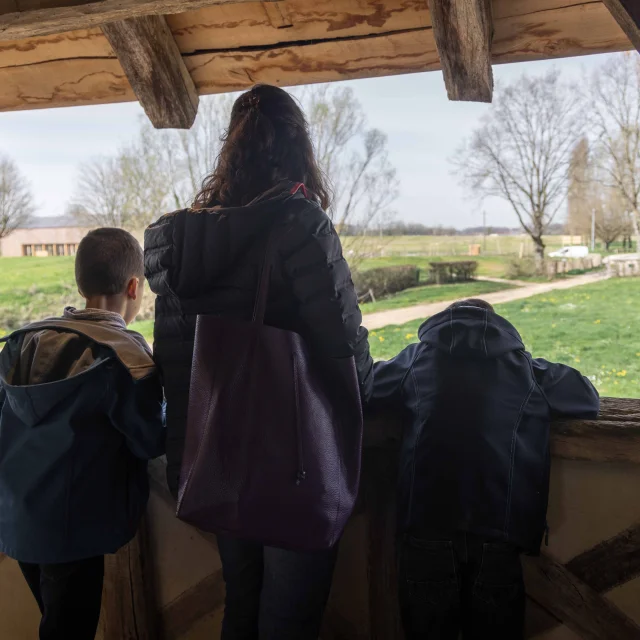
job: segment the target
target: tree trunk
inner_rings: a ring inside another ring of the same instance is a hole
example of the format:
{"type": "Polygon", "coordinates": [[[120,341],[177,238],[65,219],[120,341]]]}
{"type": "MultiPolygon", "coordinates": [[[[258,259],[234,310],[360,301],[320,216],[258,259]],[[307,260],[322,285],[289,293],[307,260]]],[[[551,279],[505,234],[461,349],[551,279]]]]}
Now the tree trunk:
{"type": "Polygon", "coordinates": [[[636,252],[640,247],[640,232],[638,219],[640,215],[640,213],[637,209],[632,212],[631,217],[633,228],[636,244],[636,252]]]}
{"type": "Polygon", "coordinates": [[[543,241],[541,235],[537,237],[532,237],[535,247],[535,260],[536,270],[539,275],[543,273],[544,267],[544,259],[545,245],[543,241]]]}

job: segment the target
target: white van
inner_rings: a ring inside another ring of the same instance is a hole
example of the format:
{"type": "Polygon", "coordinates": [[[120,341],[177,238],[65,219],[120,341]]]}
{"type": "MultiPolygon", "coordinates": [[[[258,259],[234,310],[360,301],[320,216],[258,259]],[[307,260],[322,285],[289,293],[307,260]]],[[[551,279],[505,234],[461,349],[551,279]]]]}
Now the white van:
{"type": "Polygon", "coordinates": [[[547,257],[554,258],[580,258],[585,257],[589,255],[589,248],[586,246],[571,246],[569,247],[563,247],[562,249],[549,253],[547,257]]]}

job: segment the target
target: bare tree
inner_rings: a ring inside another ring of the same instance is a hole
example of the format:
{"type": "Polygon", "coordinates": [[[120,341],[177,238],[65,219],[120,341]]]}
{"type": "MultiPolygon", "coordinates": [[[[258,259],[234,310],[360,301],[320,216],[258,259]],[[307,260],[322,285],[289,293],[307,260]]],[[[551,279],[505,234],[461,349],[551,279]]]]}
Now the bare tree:
{"type": "Polygon", "coordinates": [[[28,222],[35,208],[32,193],[26,180],[21,174],[15,162],[4,156],[0,156],[0,240],[28,222]]]}
{"type": "Polygon", "coordinates": [[[596,141],[600,149],[602,183],[618,192],[630,213],[637,244],[640,238],[640,60],[636,54],[619,54],[608,59],[593,75],[587,96],[590,106],[590,124],[595,133],[596,141]]]}
{"type": "Polygon", "coordinates": [[[511,85],[499,88],[494,103],[481,125],[459,151],[454,163],[468,186],[473,192],[482,196],[497,196],[509,202],[522,227],[534,242],[538,267],[542,264],[545,247],[543,236],[563,205],[567,189],[568,170],[573,149],[582,131],[578,94],[562,81],[556,71],[540,77],[522,77],[511,85]]]}
{"type": "Polygon", "coordinates": [[[171,188],[170,173],[166,169],[163,158],[146,150],[152,145],[153,139],[147,130],[143,129],[139,139],[134,145],[123,149],[114,157],[97,158],[81,167],[76,193],[68,209],[69,213],[82,222],[93,226],[111,226],[123,228],[133,231],[141,230],[162,213],[171,208],[169,196],[171,188]]]}
{"type": "Polygon", "coordinates": [[[608,189],[598,200],[593,202],[595,213],[595,228],[596,236],[604,243],[606,251],[609,251],[610,245],[614,242],[622,235],[628,232],[629,224],[629,218],[619,195],[616,191],[608,189]]]}

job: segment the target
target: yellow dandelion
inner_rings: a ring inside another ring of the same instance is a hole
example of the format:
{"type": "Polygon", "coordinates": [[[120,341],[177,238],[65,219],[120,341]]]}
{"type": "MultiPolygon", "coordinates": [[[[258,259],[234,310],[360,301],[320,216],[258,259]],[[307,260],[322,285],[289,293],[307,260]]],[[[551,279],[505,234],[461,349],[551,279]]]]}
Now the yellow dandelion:
{"type": "Polygon", "coordinates": [[[601,324],[601,320],[599,319],[598,319],[594,321],[594,324],[601,324]]]}
{"type": "Polygon", "coordinates": [[[385,340],[386,339],[382,336],[379,336],[378,338],[380,342],[384,342],[385,340]]]}
{"type": "Polygon", "coordinates": [[[374,331],[371,331],[370,334],[371,336],[375,336],[378,334],[374,331]]]}
{"type": "Polygon", "coordinates": [[[558,327],[557,326],[557,325],[556,323],[552,323],[551,327],[554,328],[558,327]]]}
{"type": "Polygon", "coordinates": [[[627,371],[626,370],[622,370],[615,374],[619,377],[625,377],[627,375],[627,371]]]}
{"type": "Polygon", "coordinates": [[[579,357],[575,357],[574,359],[576,363],[580,363],[580,359],[579,357]]]}
{"type": "Polygon", "coordinates": [[[415,336],[414,334],[408,333],[407,335],[406,333],[405,339],[409,340],[410,339],[414,338],[415,336]]]}

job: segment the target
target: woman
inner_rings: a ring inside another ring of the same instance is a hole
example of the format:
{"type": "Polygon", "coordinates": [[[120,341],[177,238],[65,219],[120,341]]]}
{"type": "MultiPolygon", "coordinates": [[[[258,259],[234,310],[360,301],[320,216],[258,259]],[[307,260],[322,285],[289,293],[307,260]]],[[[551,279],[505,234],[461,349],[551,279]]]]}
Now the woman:
{"type": "MultiPolygon", "coordinates": [[[[213,172],[205,181],[192,210],[179,211],[161,218],[145,233],[145,268],[150,287],[157,295],[154,352],[164,379],[167,408],[167,450],[169,487],[176,494],[184,439],[195,325],[198,314],[228,315],[250,320],[260,271],[270,230],[276,241],[265,324],[301,333],[312,348],[332,358],[355,356],[362,398],[367,400],[372,387],[372,359],[348,265],[344,259],[339,239],[325,211],[329,205],[328,188],[316,163],[305,117],[293,97],[277,87],[260,85],[240,96],[233,106],[229,128],[213,172]]],[[[222,640],[250,639],[272,640],[317,640],[330,585],[337,551],[307,554],[271,548],[219,535],[219,547],[227,590],[222,640]]]]}

